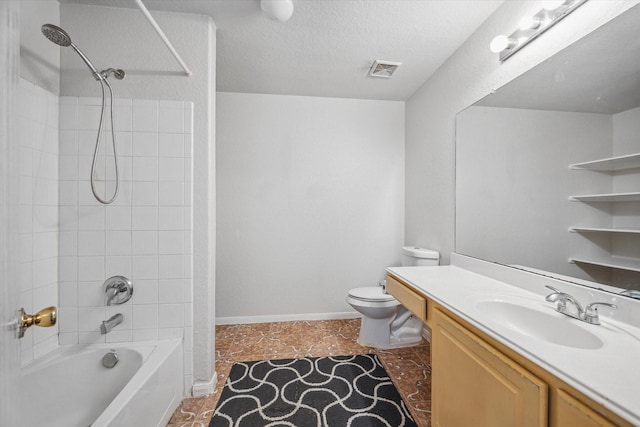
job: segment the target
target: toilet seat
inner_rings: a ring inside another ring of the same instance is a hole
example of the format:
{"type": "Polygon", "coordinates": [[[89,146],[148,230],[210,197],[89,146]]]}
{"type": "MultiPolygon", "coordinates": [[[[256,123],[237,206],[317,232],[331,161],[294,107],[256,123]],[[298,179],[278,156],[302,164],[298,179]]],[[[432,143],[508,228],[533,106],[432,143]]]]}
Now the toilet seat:
{"type": "Polygon", "coordinates": [[[348,296],[354,299],[367,302],[386,302],[395,301],[395,298],[389,294],[383,293],[383,288],[379,286],[372,286],[368,287],[363,287],[351,289],[348,293],[348,296]]]}

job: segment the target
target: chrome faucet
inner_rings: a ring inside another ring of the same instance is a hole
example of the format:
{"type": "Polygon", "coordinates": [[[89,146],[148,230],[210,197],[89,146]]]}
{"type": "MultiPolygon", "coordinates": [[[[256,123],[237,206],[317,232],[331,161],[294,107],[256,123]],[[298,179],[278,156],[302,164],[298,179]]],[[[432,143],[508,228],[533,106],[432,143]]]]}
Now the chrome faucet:
{"type": "Polygon", "coordinates": [[[599,325],[600,324],[598,312],[596,306],[600,305],[609,307],[615,309],[618,307],[614,304],[599,302],[589,303],[584,309],[578,301],[572,296],[553,287],[547,285],[545,286],[554,292],[546,296],[545,300],[549,302],[556,302],[556,311],[568,316],[585,322],[591,324],[599,325]],[[570,302],[574,309],[570,311],[567,307],[567,302],[570,302]]]}
{"type": "Polygon", "coordinates": [[[106,280],[104,284],[105,290],[105,302],[107,306],[111,306],[113,304],[122,304],[129,300],[133,293],[133,287],[131,281],[123,276],[114,276],[106,280]]]}
{"type": "Polygon", "coordinates": [[[100,326],[101,335],[102,334],[106,334],[112,330],[112,329],[123,321],[123,314],[119,313],[113,316],[107,320],[103,321],[100,326]]]}

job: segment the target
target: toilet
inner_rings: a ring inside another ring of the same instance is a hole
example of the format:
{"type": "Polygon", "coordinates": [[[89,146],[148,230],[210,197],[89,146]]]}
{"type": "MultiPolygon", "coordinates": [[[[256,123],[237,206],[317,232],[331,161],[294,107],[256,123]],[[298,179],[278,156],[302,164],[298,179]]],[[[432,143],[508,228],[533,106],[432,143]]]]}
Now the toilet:
{"type": "MultiPolygon", "coordinates": [[[[379,286],[361,287],[350,290],[347,297],[347,302],[363,316],[358,341],[360,345],[383,349],[413,346],[421,342],[423,325],[421,320],[417,318],[405,308],[392,295],[387,294],[383,282],[379,286]]],[[[402,266],[437,266],[439,262],[439,252],[415,246],[407,246],[402,248],[402,266]]]]}

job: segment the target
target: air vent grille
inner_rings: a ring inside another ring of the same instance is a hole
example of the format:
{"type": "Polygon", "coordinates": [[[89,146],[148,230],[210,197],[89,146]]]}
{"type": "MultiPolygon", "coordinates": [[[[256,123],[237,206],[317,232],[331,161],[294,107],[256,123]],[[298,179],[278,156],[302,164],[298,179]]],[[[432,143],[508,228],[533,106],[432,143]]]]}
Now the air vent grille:
{"type": "Polygon", "coordinates": [[[372,77],[377,77],[390,78],[394,74],[397,69],[402,63],[382,60],[375,60],[371,66],[368,75],[372,77]]]}

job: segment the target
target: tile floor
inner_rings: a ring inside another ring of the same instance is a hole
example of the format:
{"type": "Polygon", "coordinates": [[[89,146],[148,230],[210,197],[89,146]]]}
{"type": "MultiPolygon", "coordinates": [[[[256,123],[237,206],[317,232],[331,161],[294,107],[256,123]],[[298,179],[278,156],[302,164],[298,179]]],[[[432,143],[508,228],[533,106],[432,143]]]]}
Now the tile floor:
{"type": "Polygon", "coordinates": [[[425,341],[419,346],[393,350],[380,350],[358,345],[357,340],[361,319],[347,319],[324,321],[304,321],[216,326],[216,370],[218,374],[218,384],[213,394],[206,397],[184,399],[171,418],[167,427],[207,427],[211,418],[219,396],[232,366],[234,362],[286,358],[373,353],[378,355],[415,419],[419,427],[429,427],[431,399],[430,390],[431,368],[429,364],[430,345],[425,341]]]}

